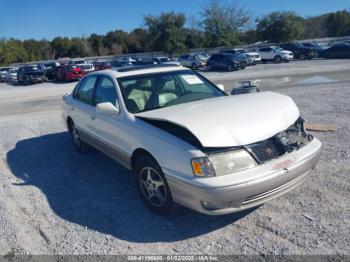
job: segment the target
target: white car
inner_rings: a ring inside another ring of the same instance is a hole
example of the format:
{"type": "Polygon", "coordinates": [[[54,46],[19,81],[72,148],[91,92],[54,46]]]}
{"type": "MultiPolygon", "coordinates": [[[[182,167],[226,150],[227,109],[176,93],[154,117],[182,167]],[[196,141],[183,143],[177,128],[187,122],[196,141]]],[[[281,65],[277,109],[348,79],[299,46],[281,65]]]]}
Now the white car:
{"type": "Polygon", "coordinates": [[[294,59],[293,54],[291,51],[285,50],[279,47],[273,46],[269,46],[271,47],[264,47],[259,49],[259,53],[263,62],[272,61],[276,63],[279,63],[283,61],[288,62],[294,59]]]}
{"type": "Polygon", "coordinates": [[[141,66],[143,67],[124,68],[94,72],[86,76],[79,82],[71,93],[64,96],[62,103],[63,110],[62,117],[71,134],[74,147],[80,152],[86,151],[88,145],[95,147],[134,172],[141,198],[151,210],[164,214],[170,213],[176,203],[206,214],[217,215],[230,213],[254,207],[294,189],[307,178],[319,159],[321,144],[319,140],[306,133],[297,107],[290,97],[272,92],[263,92],[230,96],[201,75],[191,70],[176,66],[141,66]]]}
{"type": "Polygon", "coordinates": [[[1,67],[0,70],[0,82],[5,82],[9,71],[11,68],[12,67],[1,67]]]}
{"type": "Polygon", "coordinates": [[[82,71],[84,75],[95,71],[95,68],[93,64],[87,63],[83,63],[85,64],[77,64],[77,65],[82,71]]]}
{"type": "Polygon", "coordinates": [[[192,68],[193,70],[197,70],[199,68],[206,66],[207,62],[207,58],[202,55],[196,55],[187,54],[180,56],[178,59],[178,61],[182,66],[192,68]]]}
{"type": "Polygon", "coordinates": [[[13,68],[9,69],[9,71],[6,77],[6,81],[12,83],[13,83],[17,82],[17,78],[18,68],[13,68]]]}
{"type": "Polygon", "coordinates": [[[257,64],[255,63],[260,63],[261,61],[261,55],[257,52],[249,51],[245,49],[234,49],[238,52],[242,54],[244,54],[253,59],[254,63],[257,64]]]}

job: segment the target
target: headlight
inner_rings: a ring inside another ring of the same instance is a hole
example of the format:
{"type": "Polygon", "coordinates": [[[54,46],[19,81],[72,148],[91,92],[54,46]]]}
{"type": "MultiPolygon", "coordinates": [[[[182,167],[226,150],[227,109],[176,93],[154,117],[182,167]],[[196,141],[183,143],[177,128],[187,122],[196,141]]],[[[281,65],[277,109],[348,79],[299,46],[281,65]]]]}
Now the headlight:
{"type": "Polygon", "coordinates": [[[233,151],[217,154],[207,156],[209,157],[198,158],[192,159],[192,166],[194,175],[199,176],[205,177],[212,176],[219,176],[232,174],[236,172],[251,168],[256,167],[257,164],[249,154],[249,153],[244,150],[236,150],[238,151],[233,151]]]}
{"type": "Polygon", "coordinates": [[[240,171],[247,169],[256,167],[256,163],[253,158],[249,155],[249,153],[244,150],[240,150],[236,151],[232,151],[221,154],[213,155],[209,155],[209,159],[215,171],[216,176],[219,176],[231,174],[240,171]]]}

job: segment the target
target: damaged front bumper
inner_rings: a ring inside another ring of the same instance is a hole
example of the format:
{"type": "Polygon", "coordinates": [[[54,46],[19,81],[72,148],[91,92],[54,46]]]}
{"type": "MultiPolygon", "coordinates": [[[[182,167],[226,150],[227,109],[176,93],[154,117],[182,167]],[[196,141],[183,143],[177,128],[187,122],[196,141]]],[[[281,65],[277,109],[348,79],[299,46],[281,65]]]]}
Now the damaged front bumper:
{"type": "Polygon", "coordinates": [[[221,215],[236,212],[257,206],[263,203],[279,196],[293,189],[299,185],[307,178],[319,159],[321,150],[321,143],[318,139],[314,138],[310,143],[296,151],[284,155],[276,159],[267,162],[254,168],[233,174],[218,177],[202,178],[186,178],[175,171],[164,168],[163,169],[167,179],[174,201],[189,208],[193,209],[199,212],[211,215],[221,215]]]}

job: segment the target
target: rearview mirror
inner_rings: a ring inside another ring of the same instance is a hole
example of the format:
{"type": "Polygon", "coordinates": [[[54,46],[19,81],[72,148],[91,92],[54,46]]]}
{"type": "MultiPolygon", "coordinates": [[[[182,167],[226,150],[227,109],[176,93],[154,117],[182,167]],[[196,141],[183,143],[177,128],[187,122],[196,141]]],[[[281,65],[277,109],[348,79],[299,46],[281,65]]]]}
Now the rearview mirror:
{"type": "Polygon", "coordinates": [[[118,115],[120,111],[118,101],[116,101],[116,106],[115,106],[111,103],[110,102],[100,103],[96,105],[96,111],[102,114],[107,115],[118,115]]]}
{"type": "Polygon", "coordinates": [[[225,88],[224,87],[222,84],[218,84],[217,86],[220,90],[224,91],[225,88]]]}

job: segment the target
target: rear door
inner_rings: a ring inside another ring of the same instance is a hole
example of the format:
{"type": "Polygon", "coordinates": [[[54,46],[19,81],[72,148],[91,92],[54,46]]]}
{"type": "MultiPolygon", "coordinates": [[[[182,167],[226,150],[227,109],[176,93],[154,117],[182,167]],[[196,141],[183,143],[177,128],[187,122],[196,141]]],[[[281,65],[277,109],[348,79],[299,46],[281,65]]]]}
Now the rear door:
{"type": "Polygon", "coordinates": [[[95,110],[92,99],[93,99],[93,91],[98,79],[98,75],[94,75],[84,78],[79,84],[73,94],[73,98],[71,102],[71,110],[70,114],[82,138],[88,138],[89,135],[91,135],[91,124],[93,120],[93,117],[95,110]]]}
{"type": "Polygon", "coordinates": [[[262,48],[258,50],[260,51],[259,52],[262,58],[262,59],[267,60],[272,60],[273,58],[272,56],[273,52],[272,54],[272,49],[270,48],[262,48]]]}

